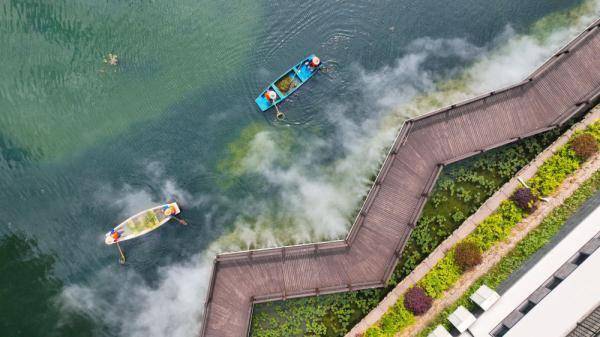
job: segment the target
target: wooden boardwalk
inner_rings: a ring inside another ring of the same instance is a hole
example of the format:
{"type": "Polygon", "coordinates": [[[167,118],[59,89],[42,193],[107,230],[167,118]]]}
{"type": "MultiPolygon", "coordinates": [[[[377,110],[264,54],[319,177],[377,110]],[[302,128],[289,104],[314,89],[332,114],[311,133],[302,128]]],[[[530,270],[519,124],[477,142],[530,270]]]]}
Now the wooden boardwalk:
{"type": "Polygon", "coordinates": [[[545,63],[523,82],[407,121],[403,125],[352,227],[344,240],[222,254],[216,257],[206,300],[201,333],[203,337],[242,337],[248,334],[254,303],[384,286],[390,277],[440,172],[445,165],[559,126],[574,116],[590,109],[600,98],[600,19],[545,63]]]}

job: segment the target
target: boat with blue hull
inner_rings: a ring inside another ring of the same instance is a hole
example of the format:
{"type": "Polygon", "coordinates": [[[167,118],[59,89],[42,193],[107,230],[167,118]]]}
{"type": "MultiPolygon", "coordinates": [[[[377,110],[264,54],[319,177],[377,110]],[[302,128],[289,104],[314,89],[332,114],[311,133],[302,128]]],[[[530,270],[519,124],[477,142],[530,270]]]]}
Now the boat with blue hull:
{"type": "Polygon", "coordinates": [[[256,103],[263,112],[278,104],[284,100],[294,92],[314,75],[320,67],[321,64],[319,58],[312,54],[294,66],[269,85],[255,100],[256,103]]]}

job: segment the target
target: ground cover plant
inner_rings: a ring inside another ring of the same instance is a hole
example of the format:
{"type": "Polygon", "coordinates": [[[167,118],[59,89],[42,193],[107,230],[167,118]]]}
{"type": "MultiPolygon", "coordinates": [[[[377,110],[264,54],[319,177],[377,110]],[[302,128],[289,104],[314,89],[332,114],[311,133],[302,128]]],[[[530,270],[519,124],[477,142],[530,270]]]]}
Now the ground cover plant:
{"type": "MultiPolygon", "coordinates": [[[[347,331],[363,317],[401,280],[407,275],[434,249],[445,239],[490,196],[519,170],[556,139],[565,129],[547,132],[448,166],[443,171],[408,242],[387,288],[344,293],[255,305],[251,333],[252,337],[301,336],[322,336],[331,337],[344,336],[347,331]]],[[[410,315],[395,315],[400,325],[407,324],[412,318],[412,313],[407,311],[410,315]]],[[[456,275],[449,275],[444,279],[452,280],[456,275]]],[[[426,287],[435,288],[429,283],[426,287]]],[[[457,267],[458,276],[461,268],[457,267]]]]}

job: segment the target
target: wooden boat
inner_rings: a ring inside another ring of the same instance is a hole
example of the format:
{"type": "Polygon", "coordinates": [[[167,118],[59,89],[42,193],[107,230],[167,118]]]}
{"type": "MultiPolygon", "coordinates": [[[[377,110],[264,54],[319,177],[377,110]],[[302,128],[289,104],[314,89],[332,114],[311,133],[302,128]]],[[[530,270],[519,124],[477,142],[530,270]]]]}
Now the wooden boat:
{"type": "Polygon", "coordinates": [[[309,62],[316,56],[312,54],[294,66],[269,85],[255,100],[256,103],[263,112],[278,104],[284,100],[315,74],[320,67],[313,68],[309,67],[309,62]],[[274,102],[269,101],[265,96],[265,95],[268,90],[273,90],[278,95],[274,102]]]}
{"type": "Polygon", "coordinates": [[[109,245],[134,238],[145,234],[159,227],[170,220],[175,215],[180,214],[180,209],[176,202],[154,207],[140,212],[124,221],[109,232],[105,234],[105,243],[109,245]],[[114,234],[116,231],[119,237],[115,239],[114,234]]]}

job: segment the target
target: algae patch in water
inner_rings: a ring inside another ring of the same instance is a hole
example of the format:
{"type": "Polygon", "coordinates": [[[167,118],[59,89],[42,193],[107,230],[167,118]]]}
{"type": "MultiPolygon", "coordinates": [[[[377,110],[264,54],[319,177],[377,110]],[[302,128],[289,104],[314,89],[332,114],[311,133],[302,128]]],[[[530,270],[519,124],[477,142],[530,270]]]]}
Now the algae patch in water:
{"type": "Polygon", "coordinates": [[[266,125],[262,123],[253,123],[242,129],[238,138],[228,143],[226,150],[217,166],[218,170],[221,174],[219,182],[220,186],[225,189],[229,188],[236,180],[260,170],[262,165],[285,167],[289,166],[293,161],[292,155],[298,146],[293,129],[271,129],[266,125]]]}

